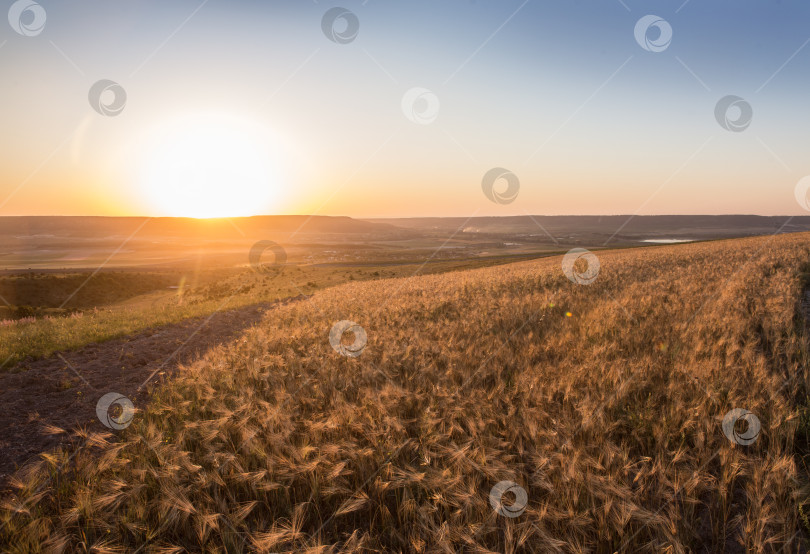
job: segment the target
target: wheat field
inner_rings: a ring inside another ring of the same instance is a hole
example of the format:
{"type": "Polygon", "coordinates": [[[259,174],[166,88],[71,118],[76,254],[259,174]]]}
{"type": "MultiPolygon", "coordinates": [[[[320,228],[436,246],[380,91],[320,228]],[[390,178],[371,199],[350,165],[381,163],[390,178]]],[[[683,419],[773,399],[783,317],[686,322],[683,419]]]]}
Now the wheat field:
{"type": "Polygon", "coordinates": [[[154,393],[150,404],[139,408],[130,427],[114,434],[78,433],[76,449],[48,453],[14,478],[15,493],[0,509],[0,547],[10,552],[616,552],[688,552],[799,551],[807,531],[807,470],[801,458],[807,443],[807,339],[799,307],[810,257],[810,233],[597,253],[601,270],[592,285],[576,284],[564,275],[559,257],[448,274],[350,283],[316,293],[306,302],[279,307],[236,342],[213,350],[154,393]],[[760,434],[747,446],[728,440],[721,423],[732,409],[750,410],[762,424],[760,434]],[[366,348],[345,357],[329,344],[330,328],[344,320],[356,322],[367,334],[366,348]],[[497,504],[496,484],[506,481],[511,489],[497,504]]]}

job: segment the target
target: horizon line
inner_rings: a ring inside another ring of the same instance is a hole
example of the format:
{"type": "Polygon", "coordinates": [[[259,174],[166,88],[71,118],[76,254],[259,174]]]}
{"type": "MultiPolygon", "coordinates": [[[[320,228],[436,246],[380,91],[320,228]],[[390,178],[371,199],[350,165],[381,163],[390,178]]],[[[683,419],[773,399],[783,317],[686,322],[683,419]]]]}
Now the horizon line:
{"type": "Polygon", "coordinates": [[[202,221],[210,221],[274,217],[343,218],[358,220],[432,219],[471,219],[497,218],[556,217],[631,217],[635,218],[648,217],[752,217],[775,218],[793,218],[810,217],[810,213],[799,215],[791,215],[785,214],[769,215],[749,213],[697,214],[684,214],[680,213],[662,214],[631,214],[627,213],[605,214],[540,214],[480,215],[468,216],[448,215],[367,216],[362,217],[345,215],[321,214],[259,214],[240,216],[199,217],[181,216],[120,215],[87,214],[81,215],[0,215],[0,219],[19,218],[95,218],[118,219],[168,219],[202,221]]]}

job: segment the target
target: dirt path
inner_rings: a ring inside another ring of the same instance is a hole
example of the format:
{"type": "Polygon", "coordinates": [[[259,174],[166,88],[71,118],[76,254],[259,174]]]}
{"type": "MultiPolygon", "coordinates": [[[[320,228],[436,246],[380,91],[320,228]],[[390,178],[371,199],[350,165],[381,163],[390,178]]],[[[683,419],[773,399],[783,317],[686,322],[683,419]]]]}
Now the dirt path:
{"type": "Polygon", "coordinates": [[[7,491],[7,479],[17,469],[43,452],[59,446],[66,438],[65,434],[56,435],[44,433],[44,429],[51,425],[69,431],[79,425],[93,431],[109,431],[96,416],[96,405],[103,395],[113,392],[126,396],[139,408],[148,401],[148,386],[138,393],[138,388],[154,373],[149,385],[163,380],[177,370],[179,364],[190,362],[212,347],[234,339],[245,329],[257,323],[268,309],[276,305],[301,300],[304,295],[275,303],[261,303],[216,313],[212,316],[199,317],[151,329],[119,339],[88,345],[78,350],[62,352],[48,358],[20,363],[14,370],[21,372],[0,374],[0,495],[7,491]]]}

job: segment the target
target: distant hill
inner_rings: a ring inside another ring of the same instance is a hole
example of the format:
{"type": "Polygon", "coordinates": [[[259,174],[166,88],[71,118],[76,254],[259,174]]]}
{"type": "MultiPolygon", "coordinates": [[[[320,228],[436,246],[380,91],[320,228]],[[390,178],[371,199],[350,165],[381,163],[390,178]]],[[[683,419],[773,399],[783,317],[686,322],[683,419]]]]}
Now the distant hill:
{"type": "Polygon", "coordinates": [[[378,223],[343,217],[294,215],[290,216],[258,216],[241,218],[215,219],[169,218],[72,216],[18,216],[0,217],[0,237],[18,237],[53,236],[61,238],[100,238],[112,236],[128,236],[142,226],[137,237],[175,237],[209,239],[221,239],[264,238],[281,234],[293,234],[304,239],[307,235],[348,235],[401,236],[410,232],[386,223],[378,223]]]}
{"type": "Polygon", "coordinates": [[[723,238],[810,230],[810,216],[703,215],[699,216],[672,215],[662,216],[543,216],[382,218],[361,220],[343,216],[271,215],[239,218],[204,219],[162,217],[158,218],[85,216],[0,216],[0,243],[15,242],[20,239],[52,237],[62,239],[83,238],[100,239],[130,235],[138,229],[137,238],[159,237],[163,239],[170,237],[210,240],[256,239],[293,236],[293,242],[305,241],[314,236],[381,240],[406,238],[424,234],[455,233],[461,227],[462,234],[525,235],[545,236],[546,232],[556,238],[577,237],[609,237],[614,234],[617,241],[635,241],[660,237],[687,239],[723,238]]]}
{"type": "Polygon", "coordinates": [[[661,238],[699,239],[732,237],[802,231],[810,230],[810,216],[702,215],[693,216],[689,215],[645,216],[615,215],[611,216],[532,216],[472,217],[383,218],[366,220],[372,223],[386,224],[409,229],[443,233],[454,232],[460,228],[464,233],[545,235],[545,231],[557,238],[577,236],[596,236],[609,237],[616,233],[614,240],[627,241],[661,238]]]}

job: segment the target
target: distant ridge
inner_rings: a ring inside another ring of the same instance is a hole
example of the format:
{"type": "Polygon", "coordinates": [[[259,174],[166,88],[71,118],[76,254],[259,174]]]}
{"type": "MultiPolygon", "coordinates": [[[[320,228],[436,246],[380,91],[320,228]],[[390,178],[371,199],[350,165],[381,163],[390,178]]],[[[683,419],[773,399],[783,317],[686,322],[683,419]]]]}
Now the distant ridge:
{"type": "Polygon", "coordinates": [[[447,232],[461,228],[467,233],[502,234],[549,234],[555,236],[584,235],[613,235],[627,239],[666,237],[694,239],[771,234],[777,232],[810,231],[810,216],[709,215],[647,215],[641,216],[621,215],[599,216],[588,215],[578,216],[527,216],[463,217],[381,218],[367,219],[366,221],[417,230],[447,232]]]}
{"type": "Polygon", "coordinates": [[[132,233],[144,225],[137,233],[139,237],[186,237],[216,239],[249,238],[265,238],[269,235],[294,233],[303,236],[311,234],[362,235],[402,235],[403,230],[386,223],[377,223],[345,217],[295,215],[207,219],[160,217],[53,216],[0,216],[0,236],[21,235],[53,235],[61,237],[99,237],[132,233]]]}
{"type": "Polygon", "coordinates": [[[160,238],[188,238],[208,241],[276,238],[282,240],[306,241],[310,236],[380,240],[397,239],[436,234],[452,234],[457,238],[474,235],[509,235],[583,240],[633,242],[661,238],[696,240],[804,231],[810,231],[810,216],[706,215],[684,215],[638,216],[622,215],[600,216],[529,216],[376,218],[372,219],[357,219],[345,216],[269,215],[233,218],[203,219],[166,217],[50,216],[0,216],[0,243],[18,242],[19,239],[57,237],[61,239],[82,238],[97,239],[126,236],[136,232],[139,239],[160,238]]]}

